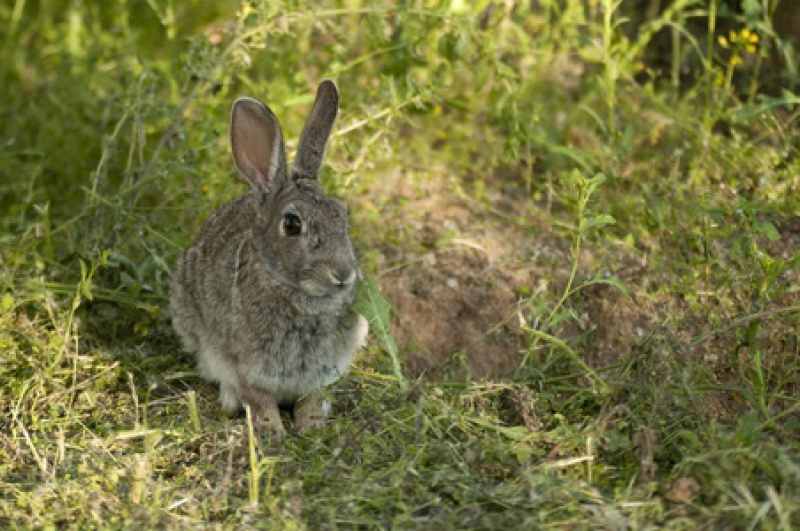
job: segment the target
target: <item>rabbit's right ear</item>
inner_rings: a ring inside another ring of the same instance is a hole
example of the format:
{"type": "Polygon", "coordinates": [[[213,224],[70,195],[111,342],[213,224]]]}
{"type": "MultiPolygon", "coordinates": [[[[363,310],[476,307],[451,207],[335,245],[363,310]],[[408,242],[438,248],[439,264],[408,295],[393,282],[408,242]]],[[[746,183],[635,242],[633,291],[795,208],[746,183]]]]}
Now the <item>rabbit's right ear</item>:
{"type": "Polygon", "coordinates": [[[231,113],[231,146],[237,168],[253,185],[263,191],[279,189],[287,178],[287,167],[283,135],[278,121],[273,112],[259,101],[249,98],[239,98],[233,105],[231,113]]]}
{"type": "Polygon", "coordinates": [[[325,154],[326,147],[339,110],[339,92],[336,83],[330,79],[326,79],[319,85],[311,113],[302,132],[298,145],[296,159],[292,171],[292,178],[317,179],[317,174],[322,164],[325,154]]]}

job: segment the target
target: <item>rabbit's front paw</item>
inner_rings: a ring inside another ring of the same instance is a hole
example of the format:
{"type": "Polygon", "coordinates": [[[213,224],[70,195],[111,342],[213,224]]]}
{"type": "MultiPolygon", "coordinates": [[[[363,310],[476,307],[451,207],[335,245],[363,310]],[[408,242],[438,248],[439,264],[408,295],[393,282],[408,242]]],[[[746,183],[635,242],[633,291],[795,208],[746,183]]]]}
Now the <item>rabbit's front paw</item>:
{"type": "Polygon", "coordinates": [[[356,349],[359,350],[366,346],[369,329],[369,324],[367,320],[361,315],[357,313],[357,320],[355,330],[356,345],[356,349]]]}

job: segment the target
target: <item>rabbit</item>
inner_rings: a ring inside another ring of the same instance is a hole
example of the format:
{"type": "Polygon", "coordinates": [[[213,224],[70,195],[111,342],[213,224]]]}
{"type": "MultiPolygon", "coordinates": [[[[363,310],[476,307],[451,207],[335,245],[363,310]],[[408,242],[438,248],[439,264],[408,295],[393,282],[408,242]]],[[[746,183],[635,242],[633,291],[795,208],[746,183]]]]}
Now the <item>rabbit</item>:
{"type": "Polygon", "coordinates": [[[237,414],[243,404],[249,406],[255,419],[280,439],[286,434],[279,412],[279,405],[294,407],[294,426],[300,433],[325,423],[328,405],[319,390],[348,372],[352,359],[366,343],[369,322],[352,308],[362,274],[348,231],[348,210],[342,202],[325,195],[316,179],[338,111],[339,93],[336,83],[328,79],[319,84],[311,114],[302,132],[294,165],[288,170],[282,131],[274,112],[257,100],[245,97],[234,101],[231,112],[230,139],[235,166],[251,185],[251,191],[221,206],[207,221],[196,243],[181,253],[172,282],[170,301],[172,321],[184,349],[195,355],[200,376],[219,384],[221,408],[229,415],[237,414]]]}

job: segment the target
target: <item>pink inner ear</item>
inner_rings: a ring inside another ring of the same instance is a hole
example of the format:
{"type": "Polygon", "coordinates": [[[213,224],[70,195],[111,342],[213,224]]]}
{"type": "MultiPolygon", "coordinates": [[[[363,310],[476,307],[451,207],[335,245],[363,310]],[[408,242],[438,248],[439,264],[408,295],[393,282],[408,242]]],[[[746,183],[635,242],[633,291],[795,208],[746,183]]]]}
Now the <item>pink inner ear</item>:
{"type": "Polygon", "coordinates": [[[243,172],[253,183],[266,190],[268,186],[268,182],[267,178],[258,168],[249,157],[246,153],[243,153],[241,162],[243,167],[243,172]]]}
{"type": "Polygon", "coordinates": [[[253,100],[245,100],[237,103],[233,112],[231,136],[233,154],[237,165],[242,174],[250,180],[253,185],[266,191],[270,186],[270,181],[280,169],[282,154],[282,139],[280,129],[276,121],[269,111],[253,100]]]}

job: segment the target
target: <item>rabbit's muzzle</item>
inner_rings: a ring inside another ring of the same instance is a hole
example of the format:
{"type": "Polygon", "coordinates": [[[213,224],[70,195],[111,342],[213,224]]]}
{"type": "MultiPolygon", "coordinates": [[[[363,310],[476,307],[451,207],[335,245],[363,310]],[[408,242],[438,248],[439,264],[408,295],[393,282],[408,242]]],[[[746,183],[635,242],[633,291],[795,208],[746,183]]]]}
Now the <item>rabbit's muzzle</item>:
{"type": "Polygon", "coordinates": [[[340,297],[344,300],[348,299],[353,294],[358,276],[356,269],[350,266],[341,265],[327,267],[321,270],[315,270],[306,278],[300,281],[300,288],[307,294],[316,297],[327,297],[336,298],[340,297]]]}

